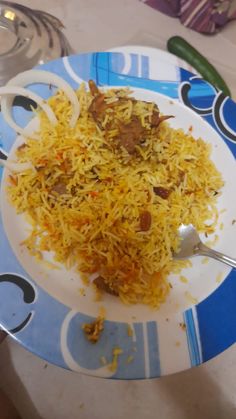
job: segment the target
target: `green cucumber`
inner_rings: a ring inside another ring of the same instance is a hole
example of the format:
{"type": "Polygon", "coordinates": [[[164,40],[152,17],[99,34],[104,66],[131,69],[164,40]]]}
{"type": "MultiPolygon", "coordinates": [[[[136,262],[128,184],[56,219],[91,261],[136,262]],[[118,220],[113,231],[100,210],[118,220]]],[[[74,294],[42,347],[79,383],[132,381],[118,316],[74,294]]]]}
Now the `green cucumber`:
{"type": "Polygon", "coordinates": [[[181,37],[175,36],[169,39],[167,43],[167,47],[168,51],[185,60],[199,72],[205,80],[209,82],[214,86],[220,90],[227,96],[231,96],[230,90],[223,79],[213,65],[200,53],[191,45],[185,40],[181,37]]]}

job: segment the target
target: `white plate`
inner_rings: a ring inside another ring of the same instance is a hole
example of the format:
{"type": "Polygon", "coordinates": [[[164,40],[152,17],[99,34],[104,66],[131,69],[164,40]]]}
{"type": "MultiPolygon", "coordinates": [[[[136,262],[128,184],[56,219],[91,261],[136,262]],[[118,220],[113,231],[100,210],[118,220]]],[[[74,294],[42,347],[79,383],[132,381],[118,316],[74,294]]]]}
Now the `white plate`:
{"type": "MultiPolygon", "coordinates": [[[[236,333],[232,332],[235,317],[231,300],[236,291],[234,275],[229,268],[213,260],[203,265],[201,257],[193,259],[193,267],[182,272],[190,281],[184,285],[176,275],[169,278],[174,287],[167,301],[157,312],[141,305],[126,306],[114,297],[106,295],[101,303],[94,303],[91,289],[86,290],[86,296],[81,296],[79,289],[82,285],[78,273],[66,271],[62,265],[58,270],[51,270],[35,261],[20,244],[27,234],[27,225],[23,216],[17,216],[14,209],[8,202],[5,187],[7,172],[2,177],[1,205],[3,226],[0,226],[0,273],[0,324],[7,329],[25,346],[39,355],[59,365],[89,374],[117,378],[137,378],[154,377],[182,370],[198,364],[214,356],[235,341],[236,333]],[[106,308],[107,318],[103,335],[95,346],[86,341],[81,330],[82,324],[96,316],[101,305],[106,308]],[[123,349],[117,371],[113,372],[101,364],[100,356],[105,356],[110,364],[113,350],[117,345],[123,349]],[[223,313],[229,331],[226,335],[217,326],[223,313]],[[199,303],[194,307],[190,307],[191,303],[186,293],[192,295],[199,303]],[[132,338],[127,335],[127,322],[135,333],[132,338]],[[135,358],[127,365],[127,360],[131,355],[135,358]],[[185,322],[186,330],[179,326],[185,322]],[[226,294],[228,302],[223,301],[226,294]],[[217,281],[221,275],[221,284],[217,281]]],[[[218,210],[227,209],[219,217],[225,229],[216,231],[219,237],[216,248],[233,256],[236,245],[235,227],[232,223],[236,213],[236,203],[232,198],[235,193],[235,161],[233,155],[235,148],[232,138],[235,130],[235,121],[231,114],[236,107],[229,99],[225,100],[209,85],[187,72],[164,60],[165,54],[152,49],[135,49],[118,53],[99,53],[78,55],[49,63],[43,67],[61,75],[75,88],[82,80],[86,82],[91,78],[104,87],[131,85],[135,97],[157,103],[163,113],[176,115],[169,124],[187,130],[192,125],[194,136],[203,138],[212,144],[212,158],[222,173],[225,183],[219,202],[218,210]],[[206,121],[198,113],[203,114],[206,121]]],[[[16,148],[23,139],[17,138],[15,143],[12,131],[0,120],[4,133],[3,149],[10,151],[9,157],[13,157],[16,148]]],[[[33,88],[47,97],[52,94],[50,90],[37,85],[33,88]]],[[[16,118],[26,123],[28,116],[19,108],[16,118]]],[[[34,118],[30,124],[31,130],[35,129],[37,122],[34,118]]]]}

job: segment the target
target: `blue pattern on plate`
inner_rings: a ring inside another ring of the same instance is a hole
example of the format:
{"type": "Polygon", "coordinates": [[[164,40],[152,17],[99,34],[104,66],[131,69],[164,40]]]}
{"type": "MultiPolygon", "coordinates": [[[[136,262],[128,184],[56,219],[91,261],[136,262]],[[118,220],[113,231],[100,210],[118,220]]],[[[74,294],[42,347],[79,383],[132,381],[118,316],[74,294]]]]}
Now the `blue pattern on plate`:
{"type": "Polygon", "coordinates": [[[157,329],[158,327],[156,322],[152,321],[147,323],[147,328],[148,346],[149,368],[149,376],[150,378],[162,376],[161,375],[160,355],[159,352],[158,331],[157,329]]]}
{"type": "Polygon", "coordinates": [[[200,334],[201,338],[203,358],[203,361],[206,361],[217,355],[236,342],[236,311],[235,307],[236,297],[236,284],[235,271],[232,270],[227,278],[216,291],[196,307],[200,334]]]}
{"type": "Polygon", "coordinates": [[[141,56],[141,77],[147,79],[149,78],[149,60],[148,56],[141,56]]]}
{"type": "Polygon", "coordinates": [[[194,309],[190,309],[184,312],[184,319],[186,327],[188,344],[191,363],[191,366],[195,366],[199,365],[202,361],[202,346],[200,341],[199,340],[198,335],[196,330],[197,326],[194,319],[193,312],[194,309]]]}
{"type": "Polygon", "coordinates": [[[40,355],[49,361],[61,366],[66,367],[61,353],[60,344],[61,325],[69,309],[49,295],[41,288],[35,285],[33,281],[22,267],[13,253],[3,229],[2,220],[0,220],[0,252],[1,258],[0,273],[0,313],[1,325],[5,328],[9,330],[16,328],[31,314],[32,315],[25,327],[18,332],[14,332],[14,337],[20,342],[27,342],[26,347],[33,352],[40,355]],[[20,286],[24,280],[31,285],[35,294],[34,300],[30,303],[24,302],[24,295],[20,286]],[[6,274],[18,276],[18,285],[8,282],[1,282],[6,274]],[[45,335],[50,334],[50,339],[45,339],[45,335]]]}
{"type": "MultiPolygon", "coordinates": [[[[105,321],[105,330],[95,348],[85,340],[81,327],[83,323],[94,319],[81,313],[71,314],[70,309],[49,295],[35,284],[16,259],[4,233],[2,222],[0,222],[0,322],[5,329],[14,329],[13,335],[27,348],[49,361],[66,368],[71,368],[70,364],[71,360],[88,374],[92,372],[102,376],[100,358],[104,356],[110,364],[114,347],[120,347],[123,351],[118,360],[118,368],[116,372],[110,372],[110,377],[114,378],[131,379],[160,376],[162,374],[159,347],[158,325],[155,321],[144,323],[132,323],[135,338],[128,336],[126,323],[105,321]],[[27,285],[34,297],[25,302],[21,284],[27,285]],[[12,274],[12,278],[19,277],[18,283],[8,282],[12,274]],[[69,316],[68,325],[65,330],[66,320],[69,316]],[[66,353],[70,354],[70,360],[66,359],[66,353]],[[135,358],[130,362],[132,354],[135,358]],[[23,325],[18,331],[19,325],[23,325]]],[[[149,79],[151,62],[149,57],[135,54],[111,53],[92,53],[73,56],[45,64],[42,68],[53,72],[61,76],[76,89],[82,80],[86,82],[91,78],[96,80],[99,85],[128,86],[150,89],[181,101],[193,108],[219,132],[235,156],[236,106],[230,99],[225,99],[207,83],[183,69],[175,68],[175,79],[167,81],[149,79]]],[[[184,314],[191,365],[196,365],[215,356],[236,341],[236,313],[235,309],[236,287],[235,271],[231,273],[222,285],[208,298],[184,314]]],[[[0,146],[8,153],[17,134],[7,126],[0,113],[1,141],[0,146]]],[[[14,109],[15,120],[23,126],[27,124],[33,114],[18,107],[14,109]]],[[[53,93],[47,86],[36,85],[31,89],[46,98],[53,93]]]]}

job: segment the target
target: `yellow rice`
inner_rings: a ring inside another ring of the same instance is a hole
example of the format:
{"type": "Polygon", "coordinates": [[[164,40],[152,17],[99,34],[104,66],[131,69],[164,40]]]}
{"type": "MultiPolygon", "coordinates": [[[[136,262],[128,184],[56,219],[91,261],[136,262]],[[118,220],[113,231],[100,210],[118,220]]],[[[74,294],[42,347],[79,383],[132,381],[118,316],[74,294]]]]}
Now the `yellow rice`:
{"type": "MultiPolygon", "coordinates": [[[[30,169],[11,177],[8,190],[11,202],[16,208],[18,213],[26,213],[31,220],[32,233],[24,243],[32,254],[53,251],[57,262],[63,263],[69,268],[75,264],[81,274],[86,275],[98,272],[113,289],[114,283],[122,301],[126,303],[144,303],[156,308],[165,301],[170,289],[167,277],[178,264],[172,261],[172,252],[178,250],[179,242],[177,231],[181,223],[187,224],[193,223],[200,232],[213,233],[217,222],[216,193],[223,185],[221,176],[210,158],[210,146],[200,138],[195,140],[189,132],[185,133],[182,129],[172,129],[166,121],[161,124],[157,134],[152,135],[151,129],[145,147],[137,146],[138,154],[130,156],[125,149],[118,150],[109,148],[102,132],[87,111],[93,96],[82,86],[77,92],[81,107],[81,114],[74,129],[69,128],[68,121],[70,117],[71,107],[63,93],[59,92],[48,100],[59,121],[57,127],[52,127],[43,112],[38,113],[40,120],[40,140],[27,139],[26,146],[17,151],[17,162],[30,162],[38,170],[30,169]],[[140,213],[144,210],[151,212],[152,222],[150,231],[139,231],[140,213]],[[154,186],[164,187],[172,191],[167,200],[163,199],[152,191],[154,186]],[[62,179],[66,184],[66,194],[62,195],[52,192],[53,184],[62,179]]],[[[133,111],[146,127],[154,105],[142,102],[133,103],[127,100],[127,104],[117,108],[117,118],[128,123],[133,111]]],[[[111,90],[106,92],[106,98],[111,101],[116,99],[116,93],[111,90]]],[[[110,133],[109,142],[118,132],[110,133]]],[[[103,124],[109,123],[109,114],[103,124]]],[[[124,90],[123,97],[127,96],[128,92],[124,90]]]]}

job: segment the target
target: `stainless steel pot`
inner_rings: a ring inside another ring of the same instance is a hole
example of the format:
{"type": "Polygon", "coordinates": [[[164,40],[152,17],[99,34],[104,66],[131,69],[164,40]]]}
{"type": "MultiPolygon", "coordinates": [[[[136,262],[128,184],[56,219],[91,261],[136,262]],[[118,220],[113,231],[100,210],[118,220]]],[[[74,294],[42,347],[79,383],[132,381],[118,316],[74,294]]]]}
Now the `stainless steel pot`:
{"type": "Polygon", "coordinates": [[[31,9],[16,3],[5,1],[0,1],[0,85],[4,85],[7,81],[19,72],[29,69],[38,64],[42,64],[50,60],[58,58],[73,53],[72,49],[70,45],[62,31],[63,25],[59,19],[46,12],[31,9]]]}

